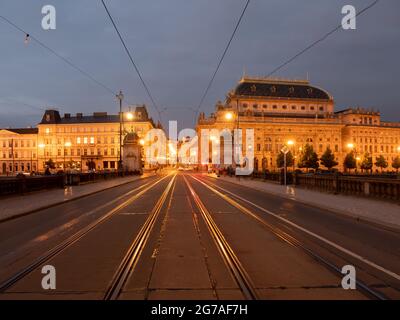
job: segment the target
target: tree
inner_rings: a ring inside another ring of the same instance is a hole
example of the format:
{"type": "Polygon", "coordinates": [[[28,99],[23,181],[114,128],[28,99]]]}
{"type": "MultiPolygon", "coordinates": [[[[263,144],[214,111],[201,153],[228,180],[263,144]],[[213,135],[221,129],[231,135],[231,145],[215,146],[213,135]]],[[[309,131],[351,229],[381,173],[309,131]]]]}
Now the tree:
{"type": "Polygon", "coordinates": [[[367,153],[365,153],[363,159],[361,163],[361,169],[364,170],[369,171],[367,170],[372,170],[373,166],[373,164],[372,157],[367,153]]]}
{"type": "Polygon", "coordinates": [[[383,169],[388,167],[388,163],[384,157],[385,156],[381,155],[376,159],[375,165],[381,169],[381,173],[383,170],[383,169]]]}
{"type": "MultiPolygon", "coordinates": [[[[279,168],[283,168],[284,166],[284,154],[282,151],[278,154],[277,158],[276,163],[277,161],[277,167],[279,168]]],[[[290,150],[286,155],[286,166],[289,167],[293,166],[294,162],[294,158],[290,150]]]]}
{"type": "Polygon", "coordinates": [[[49,159],[49,160],[45,162],[46,167],[50,169],[55,169],[56,166],[54,161],[51,159],[49,159]]]}
{"type": "Polygon", "coordinates": [[[354,156],[354,152],[352,150],[351,152],[347,154],[344,160],[344,167],[346,170],[349,169],[355,169],[357,166],[356,160],[354,156]]]}
{"type": "Polygon", "coordinates": [[[318,157],[317,153],[314,150],[312,145],[306,144],[301,154],[298,166],[300,167],[298,168],[305,168],[308,170],[309,168],[318,169],[319,166],[318,157]]]}
{"type": "Polygon", "coordinates": [[[400,158],[398,155],[394,160],[393,158],[392,166],[395,170],[396,169],[397,174],[398,173],[400,168],[400,158]]]}
{"type": "Polygon", "coordinates": [[[338,163],[339,162],[335,161],[335,158],[334,154],[329,147],[328,147],[320,159],[321,160],[321,164],[330,170],[334,167],[338,165],[338,163]]]}

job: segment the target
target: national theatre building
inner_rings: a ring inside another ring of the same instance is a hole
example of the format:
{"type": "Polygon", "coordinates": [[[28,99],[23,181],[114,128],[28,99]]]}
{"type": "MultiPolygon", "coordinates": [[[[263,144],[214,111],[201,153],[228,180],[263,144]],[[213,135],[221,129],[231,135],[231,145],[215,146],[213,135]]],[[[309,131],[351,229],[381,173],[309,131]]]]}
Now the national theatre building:
{"type": "Polygon", "coordinates": [[[243,132],[250,128],[254,129],[254,146],[246,146],[243,137],[243,150],[254,147],[254,162],[255,170],[277,170],[277,164],[276,159],[283,146],[287,145],[296,159],[300,154],[306,144],[312,145],[319,158],[328,147],[332,150],[338,163],[337,169],[343,170],[343,160],[351,150],[359,162],[366,152],[371,156],[374,164],[378,156],[383,155],[389,164],[387,170],[392,170],[391,164],[394,158],[400,155],[400,122],[381,121],[379,111],[369,110],[362,108],[349,108],[339,111],[335,111],[334,99],[326,90],[312,85],[306,80],[289,80],[283,79],[243,77],[232,91],[228,93],[225,103],[218,102],[214,113],[207,117],[202,112],[198,120],[197,129],[199,140],[201,129],[233,129],[240,128],[243,132]]]}

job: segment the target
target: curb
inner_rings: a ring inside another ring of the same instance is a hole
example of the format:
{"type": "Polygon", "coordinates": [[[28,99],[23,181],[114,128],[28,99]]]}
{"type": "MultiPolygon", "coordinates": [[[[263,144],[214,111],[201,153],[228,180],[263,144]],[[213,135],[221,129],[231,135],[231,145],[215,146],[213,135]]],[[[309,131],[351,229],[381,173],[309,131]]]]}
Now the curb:
{"type": "MultiPolygon", "coordinates": [[[[40,211],[44,210],[60,205],[71,202],[77,200],[108,190],[118,187],[123,186],[127,184],[135,182],[140,180],[140,178],[136,179],[122,183],[123,184],[116,185],[102,189],[98,190],[85,194],[72,198],[62,201],[54,203],[33,209],[29,211],[23,212],[16,215],[11,216],[3,218],[0,219],[0,224],[9,221],[17,219],[34,213],[40,211]]],[[[142,180],[155,176],[156,175],[151,175],[146,177],[142,178],[142,180]]]]}
{"type": "MultiPolygon", "coordinates": [[[[252,187],[238,183],[238,182],[221,179],[223,181],[237,185],[239,185],[265,193],[285,199],[290,200],[306,205],[319,209],[327,210],[334,214],[337,214],[343,217],[351,219],[363,223],[378,227],[387,231],[393,232],[399,234],[400,234],[400,226],[390,223],[384,222],[370,218],[361,217],[355,214],[350,213],[337,209],[326,206],[308,202],[304,200],[294,199],[279,193],[272,192],[261,189],[256,187],[252,187]]],[[[219,179],[213,176],[209,176],[215,179],[219,179]]]]}

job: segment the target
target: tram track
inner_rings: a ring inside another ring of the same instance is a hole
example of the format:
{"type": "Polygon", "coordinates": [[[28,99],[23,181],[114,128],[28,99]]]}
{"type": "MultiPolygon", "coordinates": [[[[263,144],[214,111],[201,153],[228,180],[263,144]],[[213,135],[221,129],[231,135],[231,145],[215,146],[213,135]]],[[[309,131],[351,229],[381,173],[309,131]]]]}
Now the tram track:
{"type": "MultiPolygon", "coordinates": [[[[266,221],[245,206],[245,204],[252,207],[274,216],[284,223],[287,222],[289,226],[294,227],[298,226],[258,205],[241,197],[238,195],[209,181],[206,183],[200,179],[191,175],[191,178],[198,182],[205,187],[237,209],[242,213],[251,218],[259,223],[265,228],[283,241],[302,250],[314,259],[336,274],[342,279],[343,275],[340,268],[332,262],[322,256],[315,251],[305,245],[301,240],[266,221]]],[[[387,296],[358,279],[355,279],[357,288],[369,297],[379,300],[385,300],[389,298],[387,296]]],[[[393,272],[389,271],[387,273],[397,279],[398,275],[393,272]]],[[[355,258],[359,258],[354,252],[351,257],[355,258]]],[[[366,260],[361,257],[359,260],[363,262],[366,260]]],[[[301,232],[305,228],[298,227],[301,232]]],[[[381,271],[382,267],[378,266],[377,269],[381,271]]],[[[332,244],[335,248],[338,246],[333,243],[332,244]]],[[[325,242],[331,244],[330,240],[325,242]]],[[[351,251],[345,249],[346,253],[351,251]]],[[[305,232],[309,234],[311,232],[305,232]]]]}
{"type": "Polygon", "coordinates": [[[240,289],[243,295],[246,300],[258,300],[259,298],[254,285],[250,277],[232,248],[215,222],[211,214],[195,191],[184,174],[184,180],[195,203],[214,241],[216,246],[233,278],[240,289]]]}
{"type": "Polygon", "coordinates": [[[10,288],[47,262],[75,244],[93,230],[108,220],[116,214],[122,209],[126,207],[144,195],[144,194],[169,177],[171,175],[167,175],[158,179],[154,182],[150,181],[120,196],[118,199],[122,199],[128,195],[134,194],[133,195],[94,221],[76,232],[65,240],[48,250],[26,266],[21,269],[16,273],[9,277],[0,284],[0,293],[5,293],[10,288]]]}

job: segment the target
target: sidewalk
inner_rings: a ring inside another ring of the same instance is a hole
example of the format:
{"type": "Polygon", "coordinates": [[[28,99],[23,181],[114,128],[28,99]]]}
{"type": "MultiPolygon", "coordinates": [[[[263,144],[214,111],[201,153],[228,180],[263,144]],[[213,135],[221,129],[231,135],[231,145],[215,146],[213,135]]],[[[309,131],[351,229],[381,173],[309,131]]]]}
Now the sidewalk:
{"type": "Polygon", "coordinates": [[[312,205],[352,217],[358,220],[368,222],[392,229],[400,230],[400,205],[398,204],[372,199],[341,195],[335,195],[301,188],[293,186],[285,186],[266,181],[254,180],[247,178],[225,177],[220,176],[218,179],[227,181],[272,194],[287,198],[303,203],[312,205]]]}
{"type": "Polygon", "coordinates": [[[44,190],[24,195],[17,195],[5,198],[0,200],[0,221],[7,220],[13,217],[19,216],[55,205],[60,203],[65,202],[104,190],[131,182],[136,180],[145,178],[152,174],[148,173],[141,176],[133,176],[118,178],[75,186],[70,186],[63,189],[58,189],[44,190]]]}

